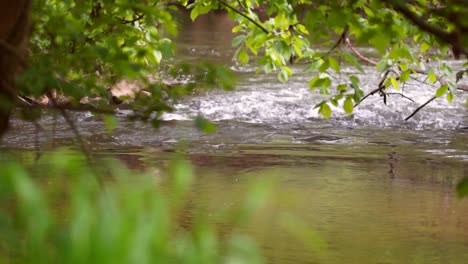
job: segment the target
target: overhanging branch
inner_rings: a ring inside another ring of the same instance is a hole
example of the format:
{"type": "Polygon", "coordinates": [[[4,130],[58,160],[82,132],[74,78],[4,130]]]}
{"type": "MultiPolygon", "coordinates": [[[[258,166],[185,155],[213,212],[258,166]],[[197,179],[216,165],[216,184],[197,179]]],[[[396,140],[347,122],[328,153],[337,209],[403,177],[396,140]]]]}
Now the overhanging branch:
{"type": "Polygon", "coordinates": [[[224,1],[223,0],[219,0],[220,3],[229,9],[242,16],[250,21],[263,31],[265,34],[269,34],[270,32],[264,27],[256,21],[247,15],[233,7],[224,1]]]}
{"type": "MultiPolygon", "coordinates": [[[[346,38],[345,42],[347,47],[361,60],[366,63],[375,66],[377,65],[377,62],[371,59],[366,57],[359,52],[353,45],[349,39],[350,38],[346,38]]],[[[434,96],[426,102],[420,106],[410,115],[404,120],[406,121],[411,118],[423,108],[438,97],[434,96]]],[[[381,86],[382,82],[386,77],[389,71],[387,71],[384,77],[380,83],[378,88],[373,90],[361,99],[361,102],[368,97],[382,91],[382,87],[381,86]]],[[[436,79],[441,86],[448,84],[447,80],[442,76],[436,74],[436,79]]],[[[411,71],[419,74],[426,75],[430,73],[419,68],[410,68],[410,72],[411,71]]],[[[468,84],[457,83],[457,89],[459,90],[468,92],[468,84]]],[[[356,107],[360,102],[355,105],[356,107]]]]}
{"type": "Polygon", "coordinates": [[[407,4],[400,1],[391,1],[391,4],[395,10],[401,14],[406,18],[412,22],[420,29],[426,32],[431,34],[443,42],[451,45],[452,46],[455,57],[457,57],[461,54],[465,55],[468,59],[468,50],[465,48],[457,35],[457,32],[450,33],[429,24],[422,18],[416,14],[409,10],[407,4]]]}

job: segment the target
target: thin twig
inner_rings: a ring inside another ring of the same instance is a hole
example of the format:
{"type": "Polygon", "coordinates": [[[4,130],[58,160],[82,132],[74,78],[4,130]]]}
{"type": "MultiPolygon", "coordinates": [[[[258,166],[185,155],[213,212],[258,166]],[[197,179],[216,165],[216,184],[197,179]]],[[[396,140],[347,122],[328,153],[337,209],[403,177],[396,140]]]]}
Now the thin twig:
{"type": "Polygon", "coordinates": [[[378,64],[377,62],[371,59],[364,56],[354,47],[348,37],[347,39],[346,37],[345,42],[346,44],[357,57],[363,61],[368,64],[374,65],[374,66],[378,64]]]}
{"type": "Polygon", "coordinates": [[[238,0],[237,1],[238,4],[245,13],[246,9],[242,3],[238,0]]]}
{"type": "Polygon", "coordinates": [[[135,18],[131,20],[127,20],[123,18],[117,17],[116,18],[121,22],[124,24],[129,24],[133,23],[142,19],[145,15],[146,14],[142,13],[141,14],[136,16],[135,18]]]}
{"type": "Polygon", "coordinates": [[[405,121],[407,121],[411,118],[423,108],[438,97],[434,96],[431,98],[426,102],[420,106],[410,115],[406,118],[405,117],[405,121]]]}
{"type": "Polygon", "coordinates": [[[329,55],[332,52],[337,48],[339,47],[339,45],[346,42],[348,30],[349,30],[349,26],[347,24],[343,29],[343,31],[336,43],[332,47],[328,52],[327,54],[329,55]]]}
{"type": "Polygon", "coordinates": [[[270,32],[264,27],[253,19],[248,16],[230,5],[224,1],[223,0],[219,0],[220,3],[225,6],[229,9],[230,9],[236,13],[242,16],[250,21],[263,31],[265,34],[269,34],[270,32]]]}
{"type": "Polygon", "coordinates": [[[363,97],[362,97],[360,101],[355,104],[354,107],[356,107],[362,102],[369,97],[373,95],[378,92],[383,93],[383,91],[385,88],[384,83],[387,78],[390,71],[391,70],[387,70],[384,75],[381,79],[379,83],[378,88],[377,88],[373,90],[363,97]]]}
{"type": "Polygon", "coordinates": [[[348,30],[348,26],[345,26],[344,30],[343,28],[343,32],[340,36],[340,37],[329,50],[325,53],[318,57],[316,57],[312,60],[311,60],[306,63],[313,63],[317,61],[321,60],[329,56],[333,51],[339,47],[341,43],[345,43],[346,37],[348,30]]]}
{"type": "Polygon", "coordinates": [[[411,98],[401,93],[395,93],[392,92],[388,93],[385,94],[389,95],[399,95],[404,98],[409,100],[410,101],[414,103],[415,101],[411,98]]]}
{"type": "Polygon", "coordinates": [[[364,100],[373,95],[381,90],[381,88],[379,87],[373,90],[363,97],[362,97],[360,101],[355,104],[354,107],[356,107],[360,105],[364,100]]]}

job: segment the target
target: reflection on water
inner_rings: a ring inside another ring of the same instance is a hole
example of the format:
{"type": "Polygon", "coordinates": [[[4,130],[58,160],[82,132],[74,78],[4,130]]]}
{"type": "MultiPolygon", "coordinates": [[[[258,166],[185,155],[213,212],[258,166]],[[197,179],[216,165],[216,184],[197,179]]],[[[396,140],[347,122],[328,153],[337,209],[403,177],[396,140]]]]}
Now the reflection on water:
{"type": "MultiPolygon", "coordinates": [[[[194,187],[193,200],[194,207],[203,208],[209,215],[238,205],[243,192],[250,181],[257,178],[274,179],[277,184],[268,206],[257,213],[252,224],[246,230],[260,242],[269,263],[377,263],[381,264],[400,263],[466,263],[468,258],[468,201],[457,199],[454,193],[455,183],[464,176],[468,176],[468,131],[457,128],[467,123],[466,109],[459,104],[448,104],[439,99],[409,123],[402,120],[415,106],[409,102],[391,101],[387,107],[379,102],[380,98],[373,98],[359,107],[353,116],[348,117],[337,108],[337,117],[327,121],[322,120],[313,108],[319,98],[308,90],[307,83],[310,74],[298,67],[294,69],[297,74],[289,84],[279,84],[273,76],[255,75],[253,66],[242,67],[231,65],[240,75],[240,84],[235,92],[211,91],[206,94],[189,98],[177,105],[177,111],[165,119],[176,119],[156,129],[145,124],[129,122],[122,116],[118,128],[112,133],[106,132],[99,118],[87,113],[76,113],[72,116],[80,125],[80,130],[92,149],[100,156],[111,156],[121,160],[134,170],[151,170],[163,168],[173,152],[182,152],[191,160],[199,175],[194,187]],[[284,217],[291,215],[304,221],[308,227],[324,241],[325,248],[318,252],[300,242],[284,229],[284,217]],[[202,134],[194,128],[191,119],[199,113],[216,121],[219,130],[211,135],[202,134]],[[176,147],[179,143],[184,146],[183,152],[176,147]]],[[[225,63],[230,60],[230,34],[223,23],[213,23],[209,18],[205,19],[181,32],[180,56],[181,60],[195,61],[204,58],[225,63]]],[[[9,132],[3,140],[0,151],[9,151],[27,163],[34,155],[36,130],[34,126],[15,119],[9,132]]],[[[41,126],[38,141],[43,151],[59,146],[73,145],[73,134],[62,119],[46,113],[40,121],[41,126]]],[[[373,89],[377,77],[369,67],[362,76],[365,90],[373,89]]],[[[423,89],[408,89],[408,93],[422,102],[432,95],[423,89]]],[[[187,209],[188,222],[192,211],[187,209]]]]}
{"type": "MultiPolygon", "coordinates": [[[[456,182],[468,172],[467,162],[445,158],[438,158],[422,152],[417,155],[412,146],[389,146],[385,145],[349,146],[306,144],[285,144],[251,145],[235,144],[220,149],[215,146],[191,146],[186,150],[188,157],[196,167],[199,177],[196,182],[193,197],[196,207],[205,209],[208,215],[239,205],[242,192],[251,180],[257,178],[274,178],[277,184],[268,206],[257,213],[253,223],[246,230],[260,242],[270,263],[465,263],[468,256],[468,202],[455,198],[454,189],[456,182]],[[327,248],[322,252],[318,253],[306,247],[283,228],[282,219],[289,214],[304,220],[325,242],[327,248]]],[[[130,154],[115,154],[122,160],[135,164],[135,156],[139,157],[141,169],[162,164],[168,158],[167,154],[158,149],[142,148],[130,154]]]]}
{"type": "MultiPolygon", "coordinates": [[[[468,165],[466,161],[425,152],[411,144],[351,144],[345,145],[318,143],[234,144],[202,144],[192,141],[183,152],[195,167],[198,177],[195,183],[192,195],[193,208],[188,208],[184,219],[189,225],[194,208],[203,209],[209,218],[225,210],[235,207],[241,203],[242,194],[253,179],[272,179],[277,183],[267,206],[256,213],[252,223],[245,230],[259,241],[269,263],[465,263],[468,258],[468,201],[455,198],[454,189],[457,181],[468,173],[468,165]],[[291,215],[300,219],[324,241],[325,248],[318,252],[305,245],[284,228],[284,218],[291,215]]],[[[134,170],[149,170],[159,175],[173,152],[181,150],[168,145],[159,147],[120,147],[103,148],[96,152],[101,156],[112,156],[122,161],[134,170]]],[[[32,155],[32,151],[12,151],[28,160],[32,155]]]]}

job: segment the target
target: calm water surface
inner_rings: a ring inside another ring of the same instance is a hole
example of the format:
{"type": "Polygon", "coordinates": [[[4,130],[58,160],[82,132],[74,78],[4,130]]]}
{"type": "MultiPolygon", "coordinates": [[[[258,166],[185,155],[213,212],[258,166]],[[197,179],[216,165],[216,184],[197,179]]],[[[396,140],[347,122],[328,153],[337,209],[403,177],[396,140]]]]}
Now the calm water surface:
{"type": "MultiPolygon", "coordinates": [[[[181,60],[195,60],[203,58],[229,65],[239,75],[239,84],[234,93],[214,90],[178,102],[175,112],[164,117],[168,122],[158,130],[144,124],[127,122],[125,110],[121,112],[120,126],[112,133],[106,132],[99,119],[88,113],[73,114],[84,136],[98,155],[116,157],[135,170],[162,168],[180,143],[185,146],[183,152],[194,165],[199,176],[196,180],[193,197],[194,207],[206,210],[208,216],[239,205],[244,190],[254,179],[270,179],[276,182],[272,196],[266,207],[256,213],[252,223],[245,230],[257,239],[269,263],[360,263],[364,264],[417,263],[468,263],[468,200],[457,199],[454,191],[457,181],[468,174],[468,131],[462,127],[468,126],[468,114],[463,102],[448,104],[442,100],[436,101],[410,121],[405,123],[404,118],[433,94],[418,83],[409,84],[405,93],[415,99],[415,103],[396,98],[385,105],[376,97],[364,102],[350,118],[338,108],[331,120],[323,121],[312,107],[322,99],[306,87],[311,75],[300,66],[294,67],[295,77],[287,84],[278,83],[275,76],[254,75],[255,66],[239,66],[229,62],[232,51],[229,47],[230,37],[222,23],[213,23],[208,18],[188,27],[181,35],[180,55],[181,60]],[[218,132],[206,136],[194,129],[192,121],[199,114],[217,122],[218,132]],[[305,226],[299,235],[286,231],[291,216],[305,226]]],[[[73,134],[60,118],[47,113],[40,122],[42,128],[37,139],[43,151],[62,145],[71,146],[73,134]]],[[[34,152],[36,139],[34,126],[14,119],[12,129],[2,143],[2,150],[15,153],[18,157],[27,156],[34,152]]],[[[344,70],[362,77],[362,85],[367,90],[372,89],[380,77],[370,68],[366,68],[363,73],[344,70]]]]}

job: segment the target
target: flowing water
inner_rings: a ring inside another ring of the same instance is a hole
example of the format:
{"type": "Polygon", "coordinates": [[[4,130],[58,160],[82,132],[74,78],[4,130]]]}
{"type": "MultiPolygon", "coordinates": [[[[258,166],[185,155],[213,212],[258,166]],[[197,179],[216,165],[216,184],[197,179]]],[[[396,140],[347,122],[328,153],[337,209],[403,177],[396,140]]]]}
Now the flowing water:
{"type": "MultiPolygon", "coordinates": [[[[369,97],[349,116],[337,107],[330,120],[323,120],[313,107],[323,99],[318,93],[309,91],[307,83],[313,74],[300,65],[292,67],[295,74],[287,84],[279,83],[274,75],[256,75],[254,65],[240,66],[230,62],[233,51],[230,47],[231,36],[222,17],[218,17],[215,24],[209,17],[185,28],[180,35],[178,60],[195,61],[203,59],[226,64],[237,73],[239,83],[234,91],[210,90],[180,101],[175,105],[176,111],[163,117],[167,121],[159,130],[145,124],[130,122],[124,116],[128,113],[122,110],[119,127],[112,133],[106,132],[100,120],[89,113],[74,113],[83,135],[97,154],[114,156],[136,170],[159,168],[168,161],[170,152],[179,151],[178,144],[184,144],[184,152],[194,165],[199,176],[195,184],[194,204],[209,214],[239,205],[242,190],[254,179],[274,179],[276,186],[267,207],[256,213],[252,224],[246,229],[259,243],[269,263],[468,263],[468,200],[456,198],[455,185],[463,177],[468,175],[468,129],[468,111],[464,105],[467,95],[459,93],[454,103],[449,104],[442,98],[435,100],[408,122],[403,119],[434,94],[429,85],[414,80],[407,84],[403,91],[414,103],[398,95],[391,95],[386,106],[379,96],[369,97]],[[199,114],[217,123],[218,131],[208,136],[196,130],[192,120],[199,114]],[[300,234],[287,232],[291,216],[301,222],[294,227],[300,234]]],[[[60,118],[47,113],[40,122],[42,129],[35,138],[36,127],[19,120],[14,120],[12,129],[2,142],[3,148],[18,154],[33,153],[37,141],[44,151],[55,146],[72,144],[73,134],[60,118]]],[[[362,86],[367,92],[375,88],[381,77],[370,67],[365,67],[363,73],[346,67],[343,74],[334,78],[347,78],[346,73],[360,76],[362,86]]],[[[447,62],[456,68],[460,62],[447,62]]]]}

